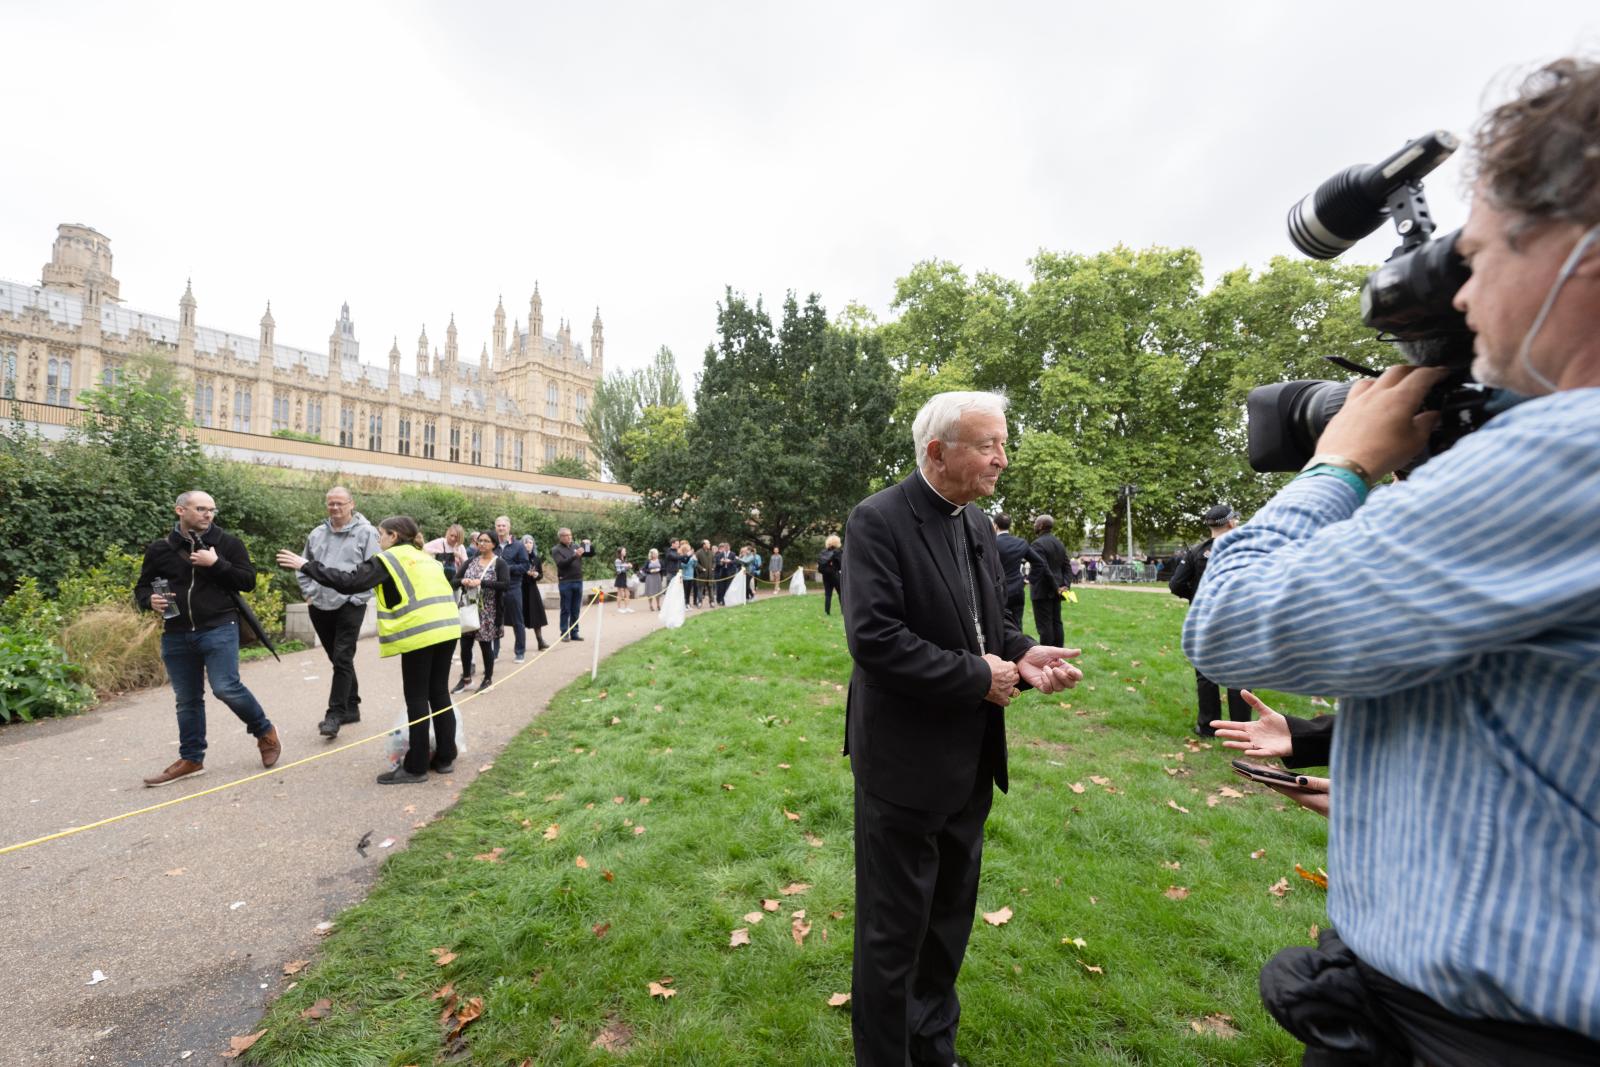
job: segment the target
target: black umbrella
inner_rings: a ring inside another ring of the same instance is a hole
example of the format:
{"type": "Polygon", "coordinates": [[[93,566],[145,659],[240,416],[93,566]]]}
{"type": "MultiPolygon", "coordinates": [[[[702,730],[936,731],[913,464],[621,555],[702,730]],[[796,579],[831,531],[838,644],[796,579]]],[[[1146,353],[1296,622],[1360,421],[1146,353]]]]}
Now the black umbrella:
{"type": "Polygon", "coordinates": [[[258,641],[271,652],[275,659],[281,660],[274,645],[268,637],[258,618],[240,593],[236,591],[229,590],[237,609],[247,626],[255,635],[258,641]]]}

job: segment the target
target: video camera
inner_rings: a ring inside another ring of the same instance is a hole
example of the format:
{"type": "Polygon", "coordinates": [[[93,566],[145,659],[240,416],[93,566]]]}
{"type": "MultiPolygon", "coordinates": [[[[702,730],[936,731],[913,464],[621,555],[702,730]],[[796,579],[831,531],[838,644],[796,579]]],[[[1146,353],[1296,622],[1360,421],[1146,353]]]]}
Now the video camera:
{"type": "MultiPolygon", "coordinates": [[[[1448,448],[1517,398],[1478,383],[1470,376],[1474,336],[1451,301],[1471,272],[1456,250],[1459,229],[1434,240],[1435,225],[1424,198],[1421,179],[1454,153],[1460,142],[1449,131],[1437,130],[1411,141],[1379,164],[1351,166],[1333,176],[1289,210],[1289,238],[1306,256],[1333,259],[1392,218],[1402,240],[1387,260],[1364,280],[1360,301],[1362,320],[1385,340],[1395,342],[1409,363],[1450,369],[1451,373],[1428,394],[1422,408],[1443,413],[1425,451],[1411,466],[1448,448]]],[[[1260,472],[1300,470],[1315,453],[1317,439],[1348,398],[1351,382],[1300,380],[1257,387],[1248,394],[1248,454],[1251,467],[1260,472]]],[[[1336,356],[1328,361],[1366,377],[1379,372],[1336,356]]]]}

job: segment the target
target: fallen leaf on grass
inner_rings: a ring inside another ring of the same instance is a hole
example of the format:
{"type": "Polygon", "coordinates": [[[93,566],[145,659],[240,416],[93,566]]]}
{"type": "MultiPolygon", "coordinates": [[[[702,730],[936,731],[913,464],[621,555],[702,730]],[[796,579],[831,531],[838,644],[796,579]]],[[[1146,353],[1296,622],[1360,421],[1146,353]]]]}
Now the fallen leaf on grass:
{"type": "Polygon", "coordinates": [[[729,947],[734,948],[751,944],[749,928],[743,927],[732,930],[729,942],[729,947]]]}
{"type": "Polygon", "coordinates": [[[1012,918],[1014,913],[1009,906],[1004,906],[996,912],[983,913],[982,917],[986,923],[993,926],[997,926],[1005,924],[1012,918]]]}
{"type": "Polygon", "coordinates": [[[812,884],[794,882],[786,886],[779,891],[781,895],[785,896],[794,895],[805,892],[812,888],[812,884]]]}
{"type": "Polygon", "coordinates": [[[1317,942],[1319,939],[1320,930],[1318,924],[1312,924],[1308,931],[1308,936],[1313,942],[1317,942]]]}
{"type": "Polygon", "coordinates": [[[780,902],[775,899],[763,898],[761,901],[761,906],[763,910],[770,913],[778,911],[781,906],[780,902]]]}
{"type": "Polygon", "coordinates": [[[806,832],[803,836],[807,843],[811,847],[818,848],[823,847],[825,843],[823,839],[810,832],[806,832]]]}
{"type": "Polygon", "coordinates": [[[1244,793],[1229,786],[1221,786],[1218,791],[1220,796],[1231,799],[1240,799],[1244,797],[1244,793]]]}
{"type": "Polygon", "coordinates": [[[437,1000],[450,999],[454,997],[453,983],[447,983],[430,997],[431,1000],[437,1000]]]}
{"type": "Polygon", "coordinates": [[[799,821],[801,817],[800,814],[783,809],[783,813],[788,821],[799,821]]]}
{"type": "Polygon", "coordinates": [[[555,840],[559,835],[559,824],[551,824],[542,834],[543,839],[549,841],[555,840]]]}
{"type": "Polygon", "coordinates": [[[485,773],[492,769],[494,765],[493,761],[479,766],[478,771],[479,774],[485,773]]]}
{"type": "Polygon", "coordinates": [[[633,831],[634,835],[642,835],[645,831],[645,827],[641,826],[634,826],[633,831]]]}
{"type": "Polygon", "coordinates": [[[761,922],[764,918],[764,913],[759,911],[751,911],[741,917],[743,922],[754,924],[761,922]]]}
{"type": "Polygon", "coordinates": [[[282,973],[287,976],[291,976],[298,973],[308,965],[309,961],[304,959],[287,962],[283,968],[282,973]]]}
{"type": "Polygon", "coordinates": [[[1218,795],[1207,795],[1206,802],[1208,808],[1215,807],[1220,803],[1221,799],[1218,795]]]}
{"type": "Polygon", "coordinates": [[[802,918],[793,918],[791,926],[791,935],[797,946],[803,946],[805,940],[811,931],[811,925],[802,918]]]}
{"type": "Polygon", "coordinates": [[[1295,871],[1301,878],[1314,884],[1324,889],[1328,889],[1328,879],[1325,871],[1311,872],[1296,864],[1295,871]]]}
{"type": "Polygon", "coordinates": [[[597,939],[605,937],[611,926],[609,922],[593,925],[592,930],[597,939]]]}
{"type": "Polygon", "coordinates": [[[1264,858],[1267,854],[1267,850],[1263,849],[1258,849],[1250,853],[1250,858],[1253,860],[1258,860],[1264,858]]]}
{"type": "Polygon", "coordinates": [[[474,855],[474,860],[495,863],[500,862],[503,853],[506,849],[497,846],[489,852],[474,855]]]}
{"type": "Polygon", "coordinates": [[[1112,784],[1112,779],[1098,775],[1090,775],[1090,781],[1095,784],[1104,787],[1112,784]]]}
{"type": "Polygon", "coordinates": [[[1076,794],[1081,794],[1085,792],[1085,787],[1080,783],[1073,782],[1069,786],[1071,791],[1076,794]]]}
{"type": "Polygon", "coordinates": [[[841,910],[837,911],[829,912],[829,918],[836,920],[841,920],[844,916],[844,912],[841,910]]]}
{"type": "Polygon", "coordinates": [[[1170,886],[1164,891],[1164,895],[1169,899],[1174,900],[1183,900],[1187,898],[1190,892],[1187,887],[1175,886],[1170,886]]]}
{"type": "Polygon", "coordinates": [[[828,1006],[835,1007],[841,1007],[849,1003],[851,998],[851,993],[835,993],[828,998],[827,1002],[828,1006]]]}
{"type": "Polygon", "coordinates": [[[1104,971],[1102,967],[1095,965],[1089,965],[1079,958],[1077,961],[1087,972],[1098,975],[1103,975],[1104,971]]]}
{"type": "Polygon", "coordinates": [[[667,987],[674,979],[667,978],[660,981],[653,981],[649,983],[648,989],[650,997],[659,997],[664,1000],[677,995],[677,990],[667,987]]]}
{"type": "Polygon", "coordinates": [[[622,721],[619,717],[613,716],[610,722],[610,725],[620,725],[622,721]]]}
{"type": "Polygon", "coordinates": [[[446,1041],[452,1041],[461,1035],[462,1031],[471,1023],[482,1015],[483,1007],[482,997],[474,997],[462,1002],[455,1010],[455,1024],[446,1037],[446,1041]]]}
{"type": "Polygon", "coordinates": [[[1162,866],[1167,869],[1175,871],[1181,869],[1181,861],[1163,861],[1162,866]]]}
{"type": "Polygon", "coordinates": [[[731,784],[727,783],[723,783],[721,788],[726,791],[733,791],[735,787],[731,784]]]}
{"type": "Polygon", "coordinates": [[[1286,878],[1281,878],[1266,890],[1271,894],[1281,898],[1287,895],[1291,890],[1286,878]]]}
{"type": "Polygon", "coordinates": [[[321,1020],[331,1013],[332,1006],[330,998],[323,998],[318,1000],[310,1007],[300,1012],[300,1017],[304,1020],[321,1020]]]}
{"type": "Polygon", "coordinates": [[[1070,944],[1081,949],[1087,947],[1086,941],[1080,937],[1072,938],[1061,938],[1061,944],[1070,944]]]}
{"type": "Polygon", "coordinates": [[[1203,1035],[1207,1034],[1226,1039],[1230,1039],[1240,1035],[1240,1031],[1234,1026],[1232,1017],[1224,1014],[1213,1014],[1200,1019],[1190,1021],[1190,1027],[1197,1033],[1203,1035]]]}
{"type": "Polygon", "coordinates": [[[428,950],[435,958],[436,964],[441,967],[446,966],[457,958],[457,954],[443,946],[428,950]]]}
{"type": "Polygon", "coordinates": [[[786,770],[791,768],[790,764],[786,763],[779,763],[777,768],[786,770]]]}
{"type": "Polygon", "coordinates": [[[580,869],[588,869],[589,865],[586,859],[582,855],[578,855],[575,859],[575,866],[580,869]]]}
{"type": "Polygon", "coordinates": [[[248,1035],[230,1037],[230,1046],[228,1051],[220,1053],[221,1058],[231,1059],[236,1058],[255,1044],[268,1031],[264,1029],[248,1035]]]}
{"type": "Polygon", "coordinates": [[[1170,799],[1166,802],[1168,807],[1181,813],[1190,814],[1189,809],[1177,804],[1176,801],[1170,799]]]}
{"type": "Polygon", "coordinates": [[[613,871],[609,869],[603,869],[602,876],[606,882],[612,882],[616,879],[613,871]]]}
{"type": "Polygon", "coordinates": [[[634,1030],[624,1021],[610,1018],[606,1027],[591,1041],[591,1047],[614,1053],[625,1052],[633,1042],[634,1030]]]}

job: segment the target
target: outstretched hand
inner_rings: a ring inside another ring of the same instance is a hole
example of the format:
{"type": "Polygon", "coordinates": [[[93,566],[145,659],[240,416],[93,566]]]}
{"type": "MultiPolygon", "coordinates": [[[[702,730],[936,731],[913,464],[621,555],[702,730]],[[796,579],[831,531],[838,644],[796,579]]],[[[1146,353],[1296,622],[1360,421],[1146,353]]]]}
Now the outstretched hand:
{"type": "Polygon", "coordinates": [[[1241,696],[1260,716],[1256,721],[1242,722],[1227,720],[1213,720],[1209,724],[1225,747],[1240,750],[1249,756],[1282,758],[1293,755],[1292,737],[1285,717],[1268,706],[1248,690],[1241,690],[1241,696]]]}
{"type": "Polygon", "coordinates": [[[1083,672],[1066,661],[1081,655],[1081,650],[1050,646],[1034,645],[1016,663],[1021,678],[1041,693],[1049,694],[1072,688],[1083,678],[1083,672]]]}
{"type": "Polygon", "coordinates": [[[276,561],[279,566],[295,571],[299,571],[307,561],[304,557],[290,550],[279,550],[276,556],[276,561]]]}

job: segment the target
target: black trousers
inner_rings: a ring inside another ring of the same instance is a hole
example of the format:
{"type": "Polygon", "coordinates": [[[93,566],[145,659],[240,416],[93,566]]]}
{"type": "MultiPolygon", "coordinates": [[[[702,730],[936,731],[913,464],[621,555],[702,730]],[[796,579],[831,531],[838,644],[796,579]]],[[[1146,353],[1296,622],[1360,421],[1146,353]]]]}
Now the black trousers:
{"type": "Polygon", "coordinates": [[[1020,630],[1022,626],[1022,616],[1024,605],[1024,589],[1019,589],[1015,595],[1008,596],[1004,606],[1006,614],[1014,625],[1020,630]]]}
{"type": "Polygon", "coordinates": [[[402,653],[401,664],[404,697],[409,728],[409,747],[404,760],[404,768],[411,774],[425,774],[430,764],[430,723],[434,734],[432,760],[436,764],[452,763],[456,756],[456,721],[449,691],[449,679],[454,649],[452,641],[443,641],[437,644],[402,653]],[[429,719],[430,712],[439,712],[429,719]]]}
{"type": "Polygon", "coordinates": [[[328,714],[345,723],[359,721],[360,696],[358,682],[353,662],[361,627],[367,610],[365,604],[348,603],[336,609],[320,609],[314,606],[309,607],[310,620],[332,667],[332,679],[328,701],[328,714]]]}
{"type": "Polygon", "coordinates": [[[984,824],[992,803],[992,779],[983,773],[962,810],[950,815],[902,807],[869,794],[857,783],[855,793],[856,918],[852,984],[852,1025],[856,1067],[903,1067],[907,1064],[953,1064],[960,1007],[955,987],[974,917],[981,864],[984,824]]]}
{"type": "MultiPolygon", "coordinates": [[[[502,623],[509,622],[515,630],[514,655],[523,656],[526,648],[526,632],[523,611],[521,583],[519,578],[501,596],[499,610],[503,613],[501,617],[502,623]]],[[[500,649],[500,633],[494,636],[494,650],[497,655],[500,649]]]]}
{"type": "MultiPolygon", "coordinates": [[[[1202,731],[1210,733],[1210,721],[1221,719],[1221,703],[1218,683],[1213,682],[1196,670],[1197,699],[1198,703],[1197,724],[1202,731]]],[[[1227,689],[1227,697],[1230,721],[1251,721],[1252,710],[1237,689],[1227,689]]]]}
{"type": "Polygon", "coordinates": [[[1032,598],[1033,613],[1041,644],[1058,647],[1064,647],[1064,631],[1061,616],[1061,608],[1062,600],[1058,596],[1048,599],[1032,598]]]}
{"type": "Polygon", "coordinates": [[[824,602],[825,614],[831,614],[831,605],[833,596],[837,594],[842,608],[842,590],[839,576],[824,572],[822,576],[824,595],[824,602]]]}
{"type": "Polygon", "coordinates": [[[473,650],[476,643],[476,631],[462,633],[460,640],[460,657],[463,673],[463,679],[471,679],[474,669],[474,659],[473,650]]]}

